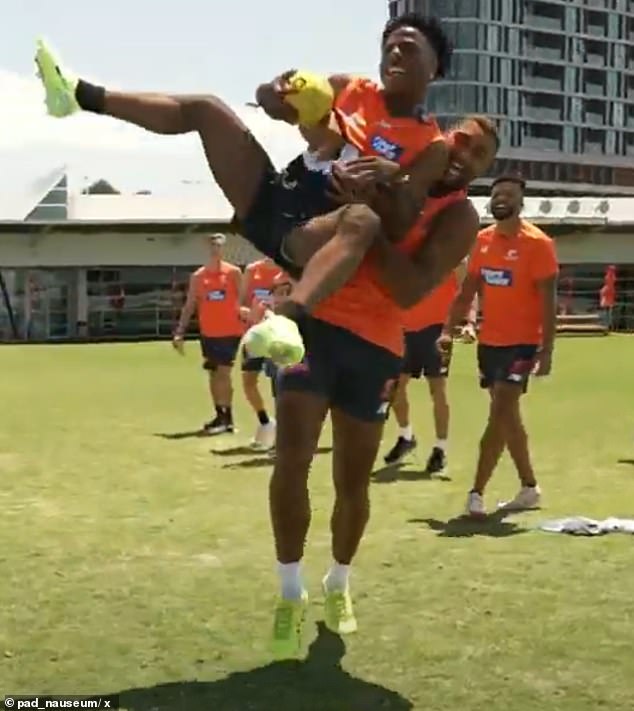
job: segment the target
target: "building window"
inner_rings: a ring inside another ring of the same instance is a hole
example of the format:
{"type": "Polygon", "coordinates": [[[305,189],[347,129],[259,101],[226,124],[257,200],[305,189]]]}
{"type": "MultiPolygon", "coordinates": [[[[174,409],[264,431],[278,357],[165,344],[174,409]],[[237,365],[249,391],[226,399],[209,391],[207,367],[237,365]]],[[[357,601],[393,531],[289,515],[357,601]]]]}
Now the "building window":
{"type": "Polygon", "coordinates": [[[608,16],[606,13],[587,10],[585,12],[585,19],[583,27],[583,33],[599,37],[606,37],[608,30],[608,25],[607,20],[608,16]]]}
{"type": "Polygon", "coordinates": [[[526,3],[525,24],[533,27],[559,31],[563,29],[565,25],[565,7],[545,2],[534,1],[526,3]]]}
{"type": "Polygon", "coordinates": [[[543,121],[562,121],[564,117],[564,109],[565,101],[563,96],[554,94],[533,93],[535,94],[526,93],[524,100],[524,114],[527,118],[542,122],[543,121]]]}
{"type": "Polygon", "coordinates": [[[606,104],[604,101],[596,100],[586,100],[584,103],[584,123],[600,126],[604,125],[605,123],[606,104]]]}
{"type": "Polygon", "coordinates": [[[523,64],[523,82],[526,88],[534,89],[544,91],[562,92],[564,90],[565,68],[561,66],[534,62],[529,63],[527,62],[523,64]]]}
{"type": "Polygon", "coordinates": [[[605,132],[600,130],[588,129],[584,129],[584,152],[586,153],[601,154],[605,152],[605,132]]]}
{"type": "Polygon", "coordinates": [[[598,67],[603,67],[609,64],[609,52],[607,43],[594,40],[585,40],[584,61],[585,64],[598,67]]]}
{"type": "Polygon", "coordinates": [[[563,131],[561,126],[556,126],[545,124],[537,124],[525,123],[523,146],[540,150],[560,151],[562,148],[562,137],[563,131]]]}
{"type": "Polygon", "coordinates": [[[606,79],[605,72],[587,69],[584,72],[584,85],[583,90],[586,95],[602,97],[605,96],[606,90],[606,79]]]}
{"type": "Polygon", "coordinates": [[[555,60],[562,61],[566,59],[566,37],[563,35],[559,35],[528,30],[523,33],[524,37],[524,51],[527,56],[534,54],[540,61],[555,60]]]}

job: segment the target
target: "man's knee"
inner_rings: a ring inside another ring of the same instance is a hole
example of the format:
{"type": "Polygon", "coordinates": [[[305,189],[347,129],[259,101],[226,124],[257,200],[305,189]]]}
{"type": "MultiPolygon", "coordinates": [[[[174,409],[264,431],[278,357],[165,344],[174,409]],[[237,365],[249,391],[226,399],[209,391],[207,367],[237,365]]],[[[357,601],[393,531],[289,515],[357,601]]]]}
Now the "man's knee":
{"type": "Polygon", "coordinates": [[[347,472],[339,472],[334,478],[334,485],[336,497],[340,501],[355,503],[361,503],[366,501],[369,496],[369,488],[371,472],[351,471],[347,472]]]}
{"type": "Polygon", "coordinates": [[[507,422],[519,418],[519,402],[521,395],[521,389],[514,385],[501,384],[493,390],[490,411],[490,420],[507,422]]]}
{"type": "Polygon", "coordinates": [[[343,208],[340,224],[340,231],[353,240],[357,244],[364,247],[368,247],[373,244],[381,231],[381,221],[377,213],[368,206],[363,204],[352,204],[343,208]]]}

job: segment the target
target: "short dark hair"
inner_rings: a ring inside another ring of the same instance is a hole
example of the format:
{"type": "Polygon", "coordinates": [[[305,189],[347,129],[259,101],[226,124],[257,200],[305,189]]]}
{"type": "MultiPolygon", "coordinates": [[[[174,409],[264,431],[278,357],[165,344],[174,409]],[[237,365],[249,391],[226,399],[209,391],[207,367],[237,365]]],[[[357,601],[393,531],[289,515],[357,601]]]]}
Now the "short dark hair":
{"type": "Polygon", "coordinates": [[[523,193],[526,187],[526,182],[519,174],[515,173],[511,173],[507,174],[503,174],[499,176],[494,179],[491,185],[491,190],[498,184],[504,182],[508,182],[513,183],[519,185],[523,193]]]}
{"type": "Polygon", "coordinates": [[[453,52],[453,47],[441,23],[435,18],[422,15],[414,12],[410,12],[391,19],[386,24],[382,37],[383,46],[393,32],[403,27],[412,27],[419,31],[427,40],[437,55],[438,67],[436,74],[436,78],[445,76],[450,66],[451,57],[453,52]]]}
{"type": "Polygon", "coordinates": [[[496,149],[500,149],[500,139],[496,123],[489,117],[481,114],[468,114],[458,125],[462,124],[468,121],[472,121],[476,123],[482,131],[485,134],[491,137],[494,141],[496,145],[496,149]]]}

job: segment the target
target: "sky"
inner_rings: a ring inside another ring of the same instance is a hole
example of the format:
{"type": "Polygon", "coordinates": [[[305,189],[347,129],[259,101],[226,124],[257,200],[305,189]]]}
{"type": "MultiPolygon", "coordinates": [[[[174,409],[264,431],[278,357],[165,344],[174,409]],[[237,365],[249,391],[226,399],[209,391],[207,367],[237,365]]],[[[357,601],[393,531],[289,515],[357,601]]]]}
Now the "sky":
{"type": "Polygon", "coordinates": [[[107,118],[85,114],[58,121],[45,115],[43,94],[34,75],[33,55],[35,39],[43,35],[61,55],[62,62],[76,74],[114,89],[165,91],[177,93],[214,93],[227,100],[246,121],[271,154],[275,163],[281,166],[300,151],[302,145],[293,128],[271,121],[259,111],[244,105],[253,98],[256,85],[292,67],[327,73],[344,71],[376,76],[378,66],[380,33],[387,18],[388,0],[204,0],[106,0],[102,3],[83,0],[0,0],[3,8],[0,41],[0,190],[6,191],[62,165],[68,165],[72,180],[82,185],[104,176],[124,192],[145,189],[173,194],[186,181],[210,181],[199,146],[195,137],[157,137],[107,118]]]}

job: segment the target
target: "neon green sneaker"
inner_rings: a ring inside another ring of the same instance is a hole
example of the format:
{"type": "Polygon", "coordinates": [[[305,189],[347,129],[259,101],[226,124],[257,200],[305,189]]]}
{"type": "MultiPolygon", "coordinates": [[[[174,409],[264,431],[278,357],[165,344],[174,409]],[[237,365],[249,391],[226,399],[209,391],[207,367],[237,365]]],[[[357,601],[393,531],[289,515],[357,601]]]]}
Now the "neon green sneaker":
{"type": "Polygon", "coordinates": [[[262,322],[252,327],[246,332],[242,342],[250,356],[256,358],[267,358],[277,365],[282,366],[292,366],[301,362],[305,354],[305,349],[302,337],[295,322],[282,315],[269,313],[262,322]]]}
{"type": "Polygon", "coordinates": [[[78,79],[73,78],[61,69],[57,60],[50,49],[46,45],[43,40],[39,39],[36,45],[35,61],[38,68],[38,75],[44,87],[46,95],[45,102],[49,115],[58,118],[69,116],[81,110],[75,96],[75,91],[78,79]]]}
{"type": "Polygon", "coordinates": [[[339,635],[351,634],[357,631],[357,621],[354,614],[353,604],[349,589],[342,591],[328,591],[324,584],[325,606],[325,623],[327,628],[332,632],[339,635]]]}
{"type": "Polygon", "coordinates": [[[272,644],[272,652],[276,660],[296,659],[300,656],[302,643],[302,632],[308,604],[308,596],[305,591],[299,601],[289,600],[280,598],[275,609],[272,644]]]}

